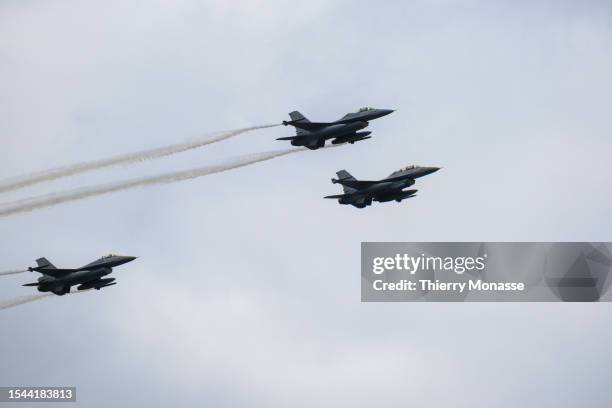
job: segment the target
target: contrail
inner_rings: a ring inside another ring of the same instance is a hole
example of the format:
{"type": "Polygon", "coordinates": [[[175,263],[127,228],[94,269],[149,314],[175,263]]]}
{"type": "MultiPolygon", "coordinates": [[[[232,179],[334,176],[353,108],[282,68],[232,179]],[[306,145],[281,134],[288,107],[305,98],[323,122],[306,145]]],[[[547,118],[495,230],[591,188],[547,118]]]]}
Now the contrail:
{"type": "Polygon", "coordinates": [[[48,293],[40,294],[19,297],[0,301],[0,310],[6,309],[23,304],[43,299],[53,295],[54,294],[48,293]]]}
{"type": "Polygon", "coordinates": [[[4,271],[0,272],[0,276],[9,275],[17,274],[27,272],[28,270],[26,269],[24,270],[12,270],[4,271]]]}
{"type": "Polygon", "coordinates": [[[157,148],[143,151],[125,154],[103,159],[55,168],[1,181],[0,182],[0,193],[3,193],[77,174],[122,164],[126,164],[158,158],[201,147],[209,144],[216,143],[253,130],[279,126],[279,124],[256,126],[222,132],[215,136],[157,148]]]}
{"type": "MultiPolygon", "coordinates": [[[[178,172],[166,173],[158,175],[89,187],[46,195],[8,203],[4,207],[0,207],[0,217],[5,217],[11,215],[32,211],[38,209],[57,205],[86,198],[144,186],[169,183],[191,179],[238,168],[290,154],[306,150],[306,148],[291,149],[272,151],[239,157],[223,164],[201,167],[178,172]]],[[[328,147],[335,147],[335,144],[328,147]]]]}
{"type": "MultiPolygon", "coordinates": [[[[39,294],[23,296],[11,299],[4,300],[0,300],[0,310],[6,309],[20,305],[32,302],[50,297],[55,295],[52,293],[43,293],[39,294]]],[[[86,289],[88,290],[69,292],[68,295],[76,294],[88,291],[91,289],[86,289]]]]}

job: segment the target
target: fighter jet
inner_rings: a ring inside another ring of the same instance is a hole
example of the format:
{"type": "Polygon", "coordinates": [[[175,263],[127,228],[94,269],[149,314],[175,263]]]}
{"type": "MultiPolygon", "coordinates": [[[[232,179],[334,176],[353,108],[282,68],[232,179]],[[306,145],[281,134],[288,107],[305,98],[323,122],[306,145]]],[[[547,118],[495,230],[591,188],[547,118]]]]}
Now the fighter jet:
{"type": "Polygon", "coordinates": [[[132,261],[137,258],[132,256],[122,256],[110,254],[77,269],[58,269],[44,257],[36,260],[38,267],[29,267],[28,270],[41,273],[42,275],[37,282],[25,284],[22,286],[36,286],[39,292],[52,292],[57,295],[63,295],[70,292],[71,286],[78,285],[77,290],[84,290],[93,288],[98,290],[107,286],[116,285],[115,278],[101,278],[112,272],[112,268],[132,261]]]}
{"type": "Polygon", "coordinates": [[[387,177],[381,180],[375,181],[369,181],[357,180],[345,170],[341,170],[337,172],[338,179],[332,178],[332,183],[338,183],[342,185],[344,190],[344,194],[334,195],[323,197],[326,198],[337,199],[340,204],[349,204],[358,208],[363,208],[372,204],[372,201],[382,202],[386,202],[394,200],[400,202],[404,199],[415,197],[417,189],[404,190],[404,188],[410,187],[415,183],[415,179],[436,172],[440,168],[434,167],[409,166],[392,173],[387,177]]]}
{"type": "Polygon", "coordinates": [[[333,122],[311,122],[298,111],[294,111],[289,114],[291,121],[282,121],[284,126],[290,125],[296,127],[296,136],[284,137],[279,138],[276,140],[289,140],[293,146],[304,146],[312,150],[324,147],[326,140],[333,139],[331,144],[352,143],[370,138],[371,131],[359,131],[369,125],[369,121],[390,114],[394,110],[386,109],[376,109],[367,107],[359,109],[357,112],[349,113],[344,116],[340,119],[333,122]]]}

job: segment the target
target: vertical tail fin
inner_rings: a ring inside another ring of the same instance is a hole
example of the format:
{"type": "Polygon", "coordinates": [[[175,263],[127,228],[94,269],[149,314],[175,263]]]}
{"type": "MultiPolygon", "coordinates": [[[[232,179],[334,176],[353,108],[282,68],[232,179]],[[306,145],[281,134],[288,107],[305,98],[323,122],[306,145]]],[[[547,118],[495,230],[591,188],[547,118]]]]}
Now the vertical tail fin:
{"type": "MultiPolygon", "coordinates": [[[[338,177],[338,180],[357,180],[347,171],[345,170],[341,170],[336,173],[338,177]]],[[[343,186],[344,193],[352,193],[358,190],[355,189],[344,185],[343,186]]]]}
{"type": "MultiPolygon", "coordinates": [[[[299,121],[303,123],[309,123],[310,121],[303,115],[298,111],[293,111],[289,113],[289,115],[292,121],[299,121]]],[[[296,135],[300,136],[303,135],[309,134],[310,132],[306,130],[298,128],[296,128],[296,135]]]]}
{"type": "Polygon", "coordinates": [[[36,262],[39,268],[52,269],[57,269],[51,262],[46,259],[46,258],[43,257],[38,259],[37,258],[36,262]]]}
{"type": "Polygon", "coordinates": [[[298,111],[292,111],[294,112],[290,112],[289,115],[292,121],[309,122],[311,122],[309,120],[298,111]]]}

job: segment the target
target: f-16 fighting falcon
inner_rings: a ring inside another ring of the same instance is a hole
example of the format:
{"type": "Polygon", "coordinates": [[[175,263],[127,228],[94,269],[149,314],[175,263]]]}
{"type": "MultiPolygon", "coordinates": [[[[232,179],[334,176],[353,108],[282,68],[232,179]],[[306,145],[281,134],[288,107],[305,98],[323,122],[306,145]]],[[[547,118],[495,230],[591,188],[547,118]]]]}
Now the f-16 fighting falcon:
{"type": "Polygon", "coordinates": [[[410,198],[416,196],[417,189],[404,190],[404,188],[409,187],[415,183],[415,179],[436,172],[440,168],[434,167],[409,166],[392,173],[387,177],[381,180],[375,181],[369,181],[357,180],[345,170],[341,170],[337,172],[338,179],[332,178],[332,183],[338,183],[342,185],[344,190],[344,194],[327,196],[323,198],[330,198],[337,199],[340,204],[349,204],[359,208],[363,208],[372,204],[372,201],[385,202],[394,200],[400,202],[404,199],[410,198]]]}
{"type": "Polygon", "coordinates": [[[333,139],[331,144],[352,143],[370,138],[371,131],[359,131],[369,125],[369,121],[390,114],[394,110],[387,109],[361,108],[357,112],[349,113],[344,116],[340,119],[333,122],[311,122],[298,111],[294,111],[289,114],[291,121],[282,121],[284,126],[290,125],[296,127],[296,136],[284,137],[279,138],[276,140],[289,140],[293,146],[304,146],[312,150],[324,147],[326,140],[333,139]]]}
{"type": "Polygon", "coordinates": [[[28,270],[41,273],[43,275],[34,283],[25,284],[22,286],[36,286],[40,292],[52,292],[57,295],[63,295],[70,292],[71,286],[78,285],[77,290],[84,290],[93,288],[98,290],[107,286],[116,285],[115,278],[101,278],[112,272],[112,268],[132,261],[137,258],[132,256],[122,256],[110,254],[77,269],[58,269],[45,258],[36,259],[37,267],[29,267],[28,270]]]}

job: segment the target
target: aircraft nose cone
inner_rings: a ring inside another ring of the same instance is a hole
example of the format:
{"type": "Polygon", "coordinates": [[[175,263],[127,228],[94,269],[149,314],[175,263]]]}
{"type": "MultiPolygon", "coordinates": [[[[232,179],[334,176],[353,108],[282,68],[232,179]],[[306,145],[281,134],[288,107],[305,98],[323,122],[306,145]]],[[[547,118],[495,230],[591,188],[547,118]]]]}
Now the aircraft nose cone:
{"type": "Polygon", "coordinates": [[[380,110],[382,114],[382,116],[384,116],[392,113],[395,111],[392,109],[382,109],[380,110]]]}
{"type": "Polygon", "coordinates": [[[441,169],[441,167],[427,167],[425,168],[426,174],[430,174],[435,172],[441,169]]]}
{"type": "Polygon", "coordinates": [[[123,259],[125,263],[130,262],[138,258],[139,257],[129,256],[124,256],[123,259]]]}

